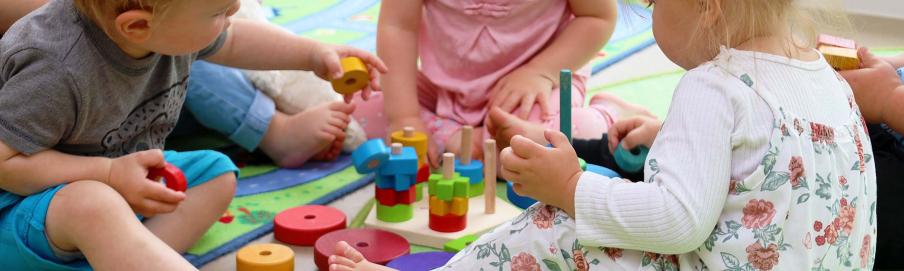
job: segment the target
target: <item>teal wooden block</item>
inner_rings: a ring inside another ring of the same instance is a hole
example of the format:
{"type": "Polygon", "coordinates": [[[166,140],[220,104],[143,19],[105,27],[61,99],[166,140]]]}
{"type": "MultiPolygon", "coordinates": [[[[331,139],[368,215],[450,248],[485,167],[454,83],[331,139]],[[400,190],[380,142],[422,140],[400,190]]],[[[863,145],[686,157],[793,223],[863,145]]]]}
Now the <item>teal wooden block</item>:
{"type": "Polygon", "coordinates": [[[381,168],[379,168],[378,174],[383,175],[409,175],[416,176],[417,172],[419,169],[417,155],[414,148],[410,147],[403,147],[401,154],[390,154],[388,159],[381,168]]]}
{"type": "Polygon", "coordinates": [[[361,174],[366,174],[379,170],[389,159],[389,150],[382,139],[372,139],[365,142],[352,153],[352,160],[356,170],[361,174]]]}

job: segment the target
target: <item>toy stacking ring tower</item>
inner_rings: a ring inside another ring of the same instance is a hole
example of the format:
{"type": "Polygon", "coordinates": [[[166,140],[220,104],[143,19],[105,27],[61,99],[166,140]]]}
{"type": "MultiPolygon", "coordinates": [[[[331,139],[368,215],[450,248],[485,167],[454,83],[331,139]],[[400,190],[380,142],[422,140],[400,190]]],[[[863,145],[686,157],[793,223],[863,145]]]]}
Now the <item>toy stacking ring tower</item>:
{"type": "Polygon", "coordinates": [[[463,177],[458,173],[454,173],[454,154],[446,152],[443,156],[443,167],[442,174],[435,174],[431,175],[428,183],[429,201],[429,228],[439,232],[455,232],[460,231],[466,228],[467,222],[469,190],[470,184],[467,178],[463,177]]]}
{"type": "Polygon", "coordinates": [[[418,164],[418,170],[416,178],[415,195],[415,201],[418,202],[422,199],[422,191],[430,176],[430,171],[427,158],[428,142],[428,138],[426,134],[417,131],[412,127],[404,127],[403,130],[394,132],[391,135],[391,143],[400,143],[404,146],[414,148],[417,156],[418,164]]]}
{"type": "Polygon", "coordinates": [[[472,135],[473,131],[473,126],[464,126],[461,130],[461,157],[455,161],[455,171],[469,180],[469,197],[476,197],[482,195],[484,189],[484,178],[483,174],[484,166],[480,161],[472,159],[472,145],[473,139],[472,135]]]}
{"type": "Polygon", "coordinates": [[[352,94],[365,88],[369,84],[370,76],[366,65],[360,58],[354,57],[347,57],[340,60],[343,71],[344,72],[342,77],[331,81],[333,89],[338,93],[345,95],[352,94]]]}

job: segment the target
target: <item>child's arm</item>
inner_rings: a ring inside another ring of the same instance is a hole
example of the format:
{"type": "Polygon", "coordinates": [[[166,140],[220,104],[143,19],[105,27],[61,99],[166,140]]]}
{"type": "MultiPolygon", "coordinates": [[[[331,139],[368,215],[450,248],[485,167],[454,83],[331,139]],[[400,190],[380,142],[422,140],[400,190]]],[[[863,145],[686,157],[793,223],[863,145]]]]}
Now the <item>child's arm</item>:
{"type": "Polygon", "coordinates": [[[33,194],[54,186],[78,180],[94,180],[106,182],[109,174],[111,159],[103,157],[85,157],[69,155],[52,150],[43,151],[30,156],[26,156],[13,149],[0,140],[0,188],[11,193],[24,196],[33,194]]]}
{"type": "Polygon", "coordinates": [[[882,60],[874,55],[866,48],[860,48],[859,53],[863,68],[855,70],[841,71],[841,74],[851,86],[860,110],[867,122],[874,123],[885,123],[896,131],[904,131],[904,107],[899,106],[904,102],[904,87],[894,68],[887,62],[882,60]]]}
{"type": "Polygon", "coordinates": [[[379,56],[386,61],[387,66],[393,68],[383,77],[384,95],[384,112],[390,123],[389,131],[401,130],[405,126],[412,126],[423,132],[427,132],[420,118],[420,110],[416,85],[416,77],[418,72],[417,61],[418,46],[417,42],[423,4],[423,0],[386,0],[381,3],[377,40],[377,51],[379,56]]]}
{"type": "Polygon", "coordinates": [[[24,16],[46,3],[46,0],[0,0],[0,34],[4,33],[14,23],[20,18],[24,16]]]}
{"type": "Polygon", "coordinates": [[[889,63],[892,67],[897,68],[895,69],[904,67],[904,54],[901,54],[896,56],[883,58],[883,60],[884,60],[889,63]]]}
{"type": "Polygon", "coordinates": [[[298,36],[274,25],[267,23],[241,19],[231,19],[232,23],[223,46],[211,56],[207,57],[208,61],[223,65],[246,69],[265,70],[306,70],[313,71],[320,77],[326,80],[330,80],[342,77],[342,69],[340,63],[340,58],[354,56],[362,59],[370,68],[371,82],[364,94],[369,94],[370,90],[379,90],[379,74],[387,71],[384,63],[375,56],[362,50],[346,46],[332,46],[298,36]]]}
{"type": "Polygon", "coordinates": [[[608,40],[614,31],[617,18],[617,6],[615,0],[601,0],[597,1],[577,0],[570,0],[569,5],[576,17],[547,47],[523,66],[501,79],[493,89],[494,94],[492,106],[498,106],[506,112],[512,112],[515,108],[520,107],[519,117],[526,118],[535,102],[539,104],[545,116],[549,111],[546,99],[553,85],[559,85],[558,78],[559,71],[564,68],[576,70],[582,67],[595,56],[608,40]],[[534,99],[525,99],[525,95],[534,97],[534,99]],[[531,78],[540,78],[535,81],[531,78]]]}

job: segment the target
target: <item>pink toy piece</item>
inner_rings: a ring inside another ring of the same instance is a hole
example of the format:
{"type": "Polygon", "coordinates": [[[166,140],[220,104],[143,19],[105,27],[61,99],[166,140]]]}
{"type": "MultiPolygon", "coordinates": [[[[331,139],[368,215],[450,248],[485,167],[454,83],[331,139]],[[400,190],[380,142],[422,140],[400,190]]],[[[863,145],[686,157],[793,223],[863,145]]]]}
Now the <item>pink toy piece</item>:
{"type": "Polygon", "coordinates": [[[819,34],[817,42],[821,45],[827,45],[844,48],[852,49],[856,49],[856,43],[852,40],[825,34],[819,34]]]}
{"type": "Polygon", "coordinates": [[[187,182],[183,172],[177,167],[171,164],[167,163],[164,167],[160,168],[153,168],[149,170],[147,178],[152,180],[159,181],[163,179],[167,187],[172,190],[181,192],[185,192],[187,188],[187,182]]]}
{"type": "Polygon", "coordinates": [[[274,219],[274,235],[275,239],[288,244],[304,246],[310,246],[314,245],[318,238],[328,233],[346,228],[346,215],[341,211],[332,207],[317,205],[307,205],[289,209],[279,213],[274,219]]]}
{"type": "Polygon", "coordinates": [[[329,233],[319,238],[314,246],[315,250],[315,263],[320,270],[328,270],[328,257],[333,254],[336,244],[340,241],[345,241],[357,250],[369,261],[377,264],[384,265],[393,260],[410,253],[410,245],[408,241],[402,237],[394,233],[376,229],[346,229],[329,233]]]}

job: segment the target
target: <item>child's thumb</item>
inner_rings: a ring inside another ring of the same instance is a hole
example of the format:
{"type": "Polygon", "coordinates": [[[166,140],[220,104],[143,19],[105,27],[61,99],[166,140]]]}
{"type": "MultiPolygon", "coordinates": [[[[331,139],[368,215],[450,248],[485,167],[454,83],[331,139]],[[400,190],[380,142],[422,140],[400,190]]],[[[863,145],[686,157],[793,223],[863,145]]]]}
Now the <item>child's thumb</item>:
{"type": "Polygon", "coordinates": [[[566,146],[570,146],[571,142],[562,132],[551,130],[545,130],[544,135],[547,140],[552,146],[556,148],[560,148],[566,146]]]}
{"type": "Polygon", "coordinates": [[[163,152],[158,149],[153,149],[151,150],[143,151],[137,154],[137,159],[141,165],[150,168],[160,168],[165,166],[165,162],[163,152]]]}

